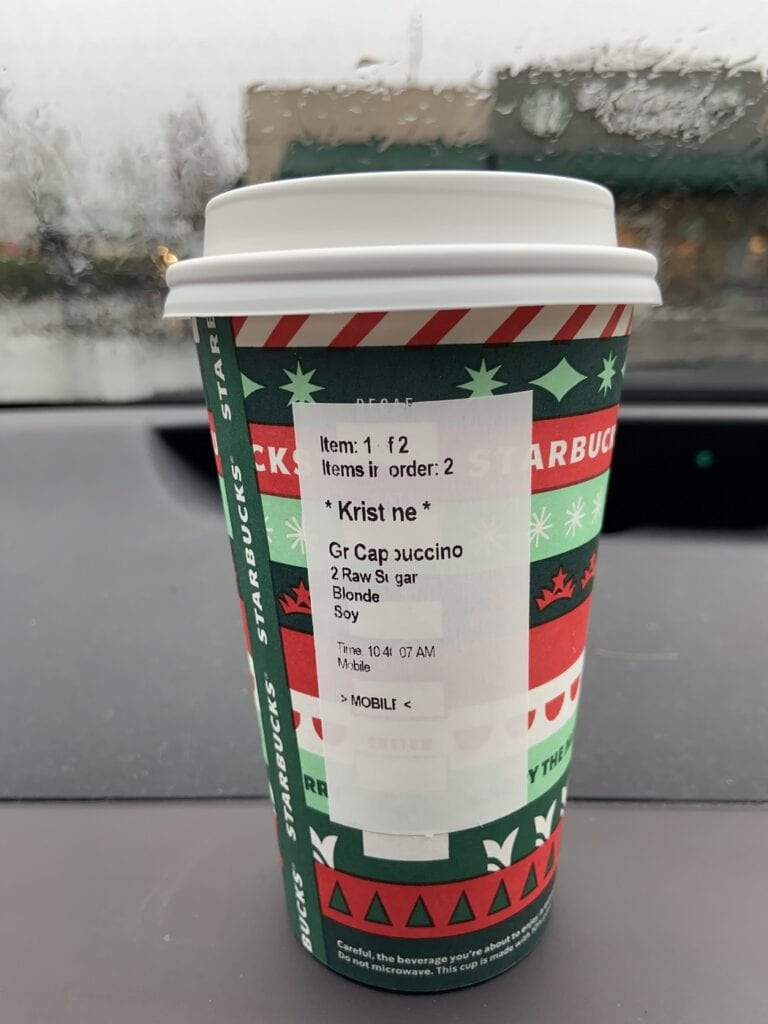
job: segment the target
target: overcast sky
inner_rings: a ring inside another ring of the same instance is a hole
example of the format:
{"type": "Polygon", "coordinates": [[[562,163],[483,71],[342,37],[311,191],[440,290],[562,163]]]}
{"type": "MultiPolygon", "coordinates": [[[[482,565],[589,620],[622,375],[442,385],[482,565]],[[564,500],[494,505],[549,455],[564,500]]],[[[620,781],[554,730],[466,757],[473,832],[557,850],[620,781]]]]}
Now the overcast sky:
{"type": "Polygon", "coordinates": [[[90,157],[114,152],[117,141],[152,141],[166,113],[199,96],[223,138],[240,128],[244,87],[259,81],[277,85],[401,83],[411,74],[424,84],[490,83],[497,67],[565,57],[609,45],[616,55],[652,51],[680,62],[722,60],[768,65],[768,2],[764,0],[579,0],[546,0],[538,4],[516,0],[291,0],[229,0],[223,3],[197,0],[1,0],[0,88],[12,88],[11,103],[19,113],[41,105],[76,136],[90,157]],[[414,45],[414,29],[420,21],[421,46],[414,45]],[[359,69],[361,59],[375,63],[359,69]]]}

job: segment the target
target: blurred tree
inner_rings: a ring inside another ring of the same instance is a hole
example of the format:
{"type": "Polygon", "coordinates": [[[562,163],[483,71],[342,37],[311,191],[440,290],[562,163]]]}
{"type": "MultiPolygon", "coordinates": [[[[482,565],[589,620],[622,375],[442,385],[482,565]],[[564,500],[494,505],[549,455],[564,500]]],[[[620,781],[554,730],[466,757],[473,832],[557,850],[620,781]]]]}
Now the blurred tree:
{"type": "Polygon", "coordinates": [[[84,171],[83,160],[78,155],[69,132],[52,122],[49,113],[43,108],[35,108],[24,116],[17,114],[10,100],[10,88],[0,94],[0,186],[4,199],[0,212],[0,237],[9,240],[23,240],[36,235],[41,243],[52,236],[69,235],[83,225],[77,223],[80,211],[77,187],[84,171]]]}
{"type": "Polygon", "coordinates": [[[159,243],[166,243],[173,235],[174,211],[167,170],[167,159],[143,147],[123,146],[119,147],[110,167],[110,181],[112,202],[109,223],[109,232],[115,238],[129,243],[139,251],[144,251],[159,243]]]}
{"type": "Polygon", "coordinates": [[[53,122],[46,108],[34,108],[23,116],[14,111],[9,89],[0,94],[0,191],[4,200],[0,208],[0,240],[34,246],[51,285],[64,295],[79,285],[80,277],[91,265],[80,249],[78,238],[86,228],[81,200],[82,182],[85,172],[84,160],[74,144],[71,133],[53,122]]]}
{"type": "Polygon", "coordinates": [[[242,176],[242,163],[217,140],[207,115],[199,103],[195,103],[177,113],[169,113],[166,126],[166,143],[168,155],[168,166],[174,213],[195,233],[201,232],[204,225],[204,209],[208,200],[218,193],[232,188],[242,176]]]}

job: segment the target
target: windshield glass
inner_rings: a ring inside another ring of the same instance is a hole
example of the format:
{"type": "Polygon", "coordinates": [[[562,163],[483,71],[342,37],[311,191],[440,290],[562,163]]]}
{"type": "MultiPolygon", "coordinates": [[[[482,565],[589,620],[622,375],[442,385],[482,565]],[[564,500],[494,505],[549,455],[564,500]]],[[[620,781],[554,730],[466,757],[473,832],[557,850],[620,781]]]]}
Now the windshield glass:
{"type": "Polygon", "coordinates": [[[768,5],[747,0],[671,4],[655,0],[634,7],[593,0],[578,18],[566,0],[550,3],[546,26],[495,0],[393,0],[385,5],[287,3],[161,4],[138,0],[129,9],[103,3],[5,0],[0,73],[0,403],[179,401],[200,393],[189,324],[162,320],[165,269],[179,259],[201,254],[204,203],[216,193],[248,183],[314,174],[424,168],[530,170],[586,177],[610,186],[616,195],[621,244],[649,249],[658,256],[665,306],[635,318],[632,381],[646,381],[660,394],[671,379],[721,389],[768,389],[768,98],[763,77],[768,60],[768,5]]]}

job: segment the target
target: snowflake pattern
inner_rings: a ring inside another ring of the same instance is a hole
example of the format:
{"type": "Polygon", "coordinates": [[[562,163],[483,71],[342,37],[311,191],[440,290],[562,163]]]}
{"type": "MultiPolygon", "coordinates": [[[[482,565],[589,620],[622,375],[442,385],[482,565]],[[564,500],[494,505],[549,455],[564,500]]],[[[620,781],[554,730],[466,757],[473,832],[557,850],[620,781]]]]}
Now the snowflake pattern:
{"type": "Polygon", "coordinates": [[[593,524],[597,524],[600,522],[603,510],[604,498],[604,492],[602,487],[593,498],[592,505],[591,519],[593,524]]]}
{"type": "Polygon", "coordinates": [[[268,543],[271,543],[274,531],[274,529],[270,522],[270,514],[265,514],[264,518],[265,528],[267,536],[268,543]]]}
{"type": "Polygon", "coordinates": [[[551,514],[547,509],[545,505],[540,510],[532,514],[530,524],[530,541],[537,549],[541,540],[548,541],[550,538],[550,532],[553,527],[553,523],[551,514]]]}
{"type": "Polygon", "coordinates": [[[500,552],[505,549],[507,538],[496,516],[493,515],[481,520],[474,527],[474,538],[480,549],[485,553],[500,552]]]}
{"type": "Polygon", "coordinates": [[[586,512],[586,507],[582,497],[578,497],[572,501],[566,510],[565,527],[567,536],[574,537],[577,531],[583,528],[583,522],[586,512]]]}
{"type": "Polygon", "coordinates": [[[290,519],[286,520],[284,524],[286,528],[286,539],[290,542],[290,546],[292,551],[298,547],[303,555],[306,549],[306,538],[303,523],[299,521],[296,516],[292,516],[290,519]]]}

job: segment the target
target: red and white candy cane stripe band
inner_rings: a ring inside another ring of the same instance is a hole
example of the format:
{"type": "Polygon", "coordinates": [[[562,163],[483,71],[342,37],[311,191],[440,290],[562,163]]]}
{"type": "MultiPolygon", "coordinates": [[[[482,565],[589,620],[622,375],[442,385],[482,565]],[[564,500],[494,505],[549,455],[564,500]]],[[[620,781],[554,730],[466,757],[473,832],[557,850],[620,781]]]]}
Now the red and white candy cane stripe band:
{"type": "Polygon", "coordinates": [[[434,311],[406,311],[243,317],[232,318],[237,346],[242,347],[283,348],[288,347],[314,347],[345,348],[389,345],[413,347],[429,347],[439,344],[469,344],[502,345],[526,341],[567,341],[590,338],[609,338],[625,336],[630,332],[632,307],[627,305],[552,305],[478,309],[449,309],[434,311]]]}

